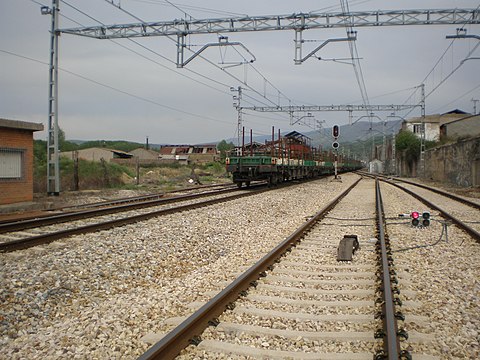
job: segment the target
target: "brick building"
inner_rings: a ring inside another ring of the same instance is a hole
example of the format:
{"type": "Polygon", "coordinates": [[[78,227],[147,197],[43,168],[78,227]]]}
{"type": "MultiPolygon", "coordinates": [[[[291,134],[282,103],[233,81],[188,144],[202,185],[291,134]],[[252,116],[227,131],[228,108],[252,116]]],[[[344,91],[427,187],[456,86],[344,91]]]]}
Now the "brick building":
{"type": "Polygon", "coordinates": [[[43,124],[3,119],[0,118],[0,205],[29,201],[33,201],[33,132],[43,130],[43,124]]]}

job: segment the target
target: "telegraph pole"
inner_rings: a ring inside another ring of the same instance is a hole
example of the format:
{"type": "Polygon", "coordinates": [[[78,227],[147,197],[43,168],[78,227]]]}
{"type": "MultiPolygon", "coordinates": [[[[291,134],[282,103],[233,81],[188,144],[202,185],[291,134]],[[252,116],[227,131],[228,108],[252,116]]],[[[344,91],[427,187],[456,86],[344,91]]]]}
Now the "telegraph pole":
{"type": "Polygon", "coordinates": [[[471,101],[473,102],[473,115],[477,115],[477,103],[480,101],[477,99],[473,99],[472,97],[471,101]]]}
{"type": "Polygon", "coordinates": [[[52,7],[41,6],[41,15],[51,15],[50,48],[49,79],[49,96],[48,101],[49,103],[47,145],[47,194],[59,196],[60,190],[59,161],[58,132],[58,35],[59,37],[58,25],[59,0],[52,0],[52,7]]]}

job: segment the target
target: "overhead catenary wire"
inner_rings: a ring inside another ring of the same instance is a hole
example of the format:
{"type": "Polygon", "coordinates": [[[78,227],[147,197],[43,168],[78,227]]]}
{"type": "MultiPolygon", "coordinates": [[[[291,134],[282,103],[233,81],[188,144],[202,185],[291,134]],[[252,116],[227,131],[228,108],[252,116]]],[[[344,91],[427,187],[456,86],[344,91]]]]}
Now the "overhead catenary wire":
{"type": "MultiPolygon", "coordinates": [[[[360,64],[358,50],[355,41],[348,41],[351,57],[352,63],[359,88],[364,105],[370,105],[369,100],[362,69],[360,64]]],[[[353,33],[353,20],[347,20],[350,16],[350,12],[348,2],[348,0],[341,0],[342,11],[346,16],[344,21],[347,34],[353,33]]]]}
{"type": "MultiPolygon", "coordinates": [[[[247,14],[231,12],[222,10],[196,6],[193,5],[181,4],[174,4],[184,9],[192,10],[202,12],[214,14],[224,15],[231,16],[231,15],[238,16],[248,16],[247,14]]],[[[160,6],[171,6],[171,2],[164,0],[130,0],[130,1],[142,3],[152,4],[160,6]]],[[[181,10],[182,12],[185,10],[181,10]]]]}
{"type": "MultiPolygon", "coordinates": [[[[449,78],[463,65],[464,60],[470,56],[478,47],[480,45],[480,41],[464,58],[458,65],[458,66],[449,73],[445,78],[441,80],[441,82],[425,95],[425,99],[431,95],[449,78]]],[[[427,80],[435,71],[438,65],[441,64],[448,52],[453,46],[457,38],[453,38],[445,50],[421,82],[420,84],[425,84],[427,80]]],[[[410,96],[405,100],[403,104],[405,104],[410,101],[410,100],[416,93],[421,86],[417,86],[410,96]]],[[[403,117],[407,117],[415,108],[410,109],[403,117]]],[[[466,23],[459,29],[462,30],[466,28],[466,23]]],[[[480,3],[475,10],[476,12],[480,7],[480,3]]],[[[453,48],[452,50],[452,57],[453,55],[453,48]]],[[[417,105],[421,103],[418,101],[417,105]]]]}
{"type": "Polygon", "coordinates": [[[450,102],[446,104],[444,104],[440,107],[432,111],[435,112],[452,104],[456,102],[464,97],[468,95],[474,91],[480,88],[480,83],[473,88],[467,91],[455,99],[450,102]]]}
{"type": "MultiPolygon", "coordinates": [[[[201,55],[198,56],[210,64],[219,69],[234,79],[238,82],[242,84],[252,91],[272,104],[276,106],[279,104],[270,99],[247,83],[247,82],[243,81],[237,77],[211,61],[201,55]]],[[[104,0],[109,4],[117,8],[123,12],[134,18],[142,23],[146,24],[144,20],[135,15],[129,11],[119,6],[108,0],[104,0]]],[[[272,83],[255,68],[252,66],[253,69],[265,80],[273,87],[279,92],[278,88],[274,87],[272,83]]],[[[195,18],[183,10],[176,6],[174,7],[187,15],[194,19],[195,18]]],[[[166,36],[167,38],[176,43],[178,42],[169,36],[166,36]]],[[[287,99],[289,98],[282,93],[287,99]]],[[[278,115],[280,117],[284,116],[278,115]]],[[[265,103],[262,104],[266,105],[265,103]]]]}
{"type": "MultiPolygon", "coordinates": [[[[167,66],[156,61],[120,43],[120,42],[109,39],[109,41],[121,47],[142,57],[143,58],[155,63],[163,68],[167,70],[175,73],[181,76],[208,87],[216,91],[221,92],[230,96],[229,92],[220,90],[187,75],[179,71],[172,69],[167,66]]],[[[173,64],[176,63],[163,55],[142,44],[139,42],[132,39],[127,39],[131,42],[144,49],[173,64]]],[[[222,86],[228,89],[230,86],[217,80],[211,78],[195,71],[188,69],[188,71],[198,76],[222,86]]],[[[66,4],[83,15],[100,24],[105,26],[105,24],[74,6],[63,0],[62,3],[66,4]]],[[[105,0],[109,3],[111,1],[105,0]]]]}
{"type": "MultiPolygon", "coordinates": [[[[69,70],[59,67],[59,70],[63,72],[74,76],[103,87],[130,97],[164,108],[187,115],[200,118],[211,121],[229,124],[231,124],[231,122],[226,121],[206,116],[193,113],[180,109],[161,103],[157,101],[140,96],[135,94],[95,80],[69,70]]],[[[47,66],[50,65],[46,62],[23,55],[12,52],[4,49],[0,49],[0,52],[28,60],[47,66]]]]}
{"type": "MultiPolygon", "coordinates": [[[[201,58],[226,73],[237,81],[241,83],[254,92],[264,98],[269,102],[274,105],[279,105],[276,102],[271,100],[264,93],[263,95],[258,91],[249,85],[245,80],[243,81],[229,72],[224,68],[221,67],[200,55],[200,59],[201,58]]],[[[280,93],[288,100],[291,101],[290,99],[277,88],[257,69],[250,63],[247,63],[250,67],[254,69],[261,78],[269,84],[280,93]]],[[[178,10],[185,13],[187,15],[191,17],[189,18],[195,19],[194,17],[186,12],[182,9],[177,6],[166,0],[167,3],[171,4],[178,10]]],[[[145,22],[143,20],[130,13],[128,13],[132,16],[143,23],[145,22]]],[[[176,43],[176,40],[171,38],[170,36],[166,36],[171,40],[176,43]]],[[[243,58],[246,62],[246,59],[239,53],[243,58]]],[[[237,52],[239,51],[235,48],[234,48],[237,52]]],[[[218,34],[219,36],[222,34],[218,34]]]]}
{"type": "MultiPolygon", "coordinates": [[[[100,82],[74,72],[64,69],[59,69],[77,77],[115,91],[155,105],[188,115],[210,120],[218,122],[229,123],[229,122],[190,112],[163,104],[153,100],[145,98],[100,82]]],[[[219,91],[230,96],[230,93],[225,91],[220,90],[198,80],[181,73],[181,72],[173,70],[162,64],[148,57],[113,40],[109,40],[119,46],[161,66],[166,69],[174,72],[180,75],[210,88],[216,91],[219,91]]],[[[103,23],[69,3],[62,0],[63,3],[81,14],[98,23],[104,25],[103,23]]],[[[2,50],[2,52],[42,63],[41,61],[7,51],[2,50]]],[[[214,82],[228,88],[228,84],[224,84],[213,79],[211,79],[200,74],[196,74],[214,82]]],[[[36,0],[29,0],[32,2],[41,6],[47,6],[36,0]]],[[[62,16],[79,25],[85,26],[74,20],[69,18],[62,14],[62,16]]],[[[157,55],[164,58],[169,61],[169,59],[150,49],[146,49],[153,52],[157,55]]],[[[142,47],[146,48],[141,44],[132,40],[133,42],[142,47]]]]}

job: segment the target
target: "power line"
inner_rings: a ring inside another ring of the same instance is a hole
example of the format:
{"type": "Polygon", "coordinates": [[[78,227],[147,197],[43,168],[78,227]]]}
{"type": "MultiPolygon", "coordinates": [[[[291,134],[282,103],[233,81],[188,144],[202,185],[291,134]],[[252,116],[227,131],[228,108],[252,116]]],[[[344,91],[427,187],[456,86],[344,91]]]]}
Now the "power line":
{"type": "MultiPolygon", "coordinates": [[[[271,100],[269,98],[262,94],[247,83],[243,81],[223,68],[214,63],[208,59],[200,55],[198,56],[210,64],[224,72],[231,77],[240,83],[244,85],[249,89],[272,104],[279,105],[271,100]]],[[[109,4],[117,8],[123,12],[134,18],[142,23],[146,22],[132,13],[121,7],[108,0],[104,0],[109,4]]],[[[273,87],[283,95],[287,97],[282,93],[269,81],[255,68],[253,67],[256,72],[273,87]]],[[[174,7],[187,15],[192,16],[181,9],[176,6],[174,7]]],[[[176,43],[176,40],[171,38],[169,35],[167,38],[176,43]]],[[[192,51],[191,49],[188,50],[192,51]]],[[[281,117],[283,116],[278,116],[281,117]]]]}
{"type": "MultiPolygon", "coordinates": [[[[332,5],[326,7],[310,11],[310,13],[319,12],[329,10],[333,10],[341,8],[337,5],[332,5]]],[[[358,5],[372,1],[373,0],[354,0],[350,2],[352,3],[350,4],[357,5],[358,5]],[[353,4],[354,3],[356,4],[353,4]]]]}
{"type": "Polygon", "coordinates": [[[458,65],[458,66],[451,71],[446,77],[425,96],[426,99],[428,97],[434,92],[448,79],[463,65],[464,61],[470,57],[476,49],[480,46],[480,42],[475,46],[473,48],[458,65]]]}
{"type": "MultiPolygon", "coordinates": [[[[119,89],[110,85],[92,79],[69,70],[63,68],[59,68],[60,71],[64,72],[92,83],[133,98],[164,108],[177,112],[196,117],[216,122],[226,123],[231,125],[231,122],[221,120],[193,113],[157,102],[157,101],[140,96],[124,90],[119,89]]],[[[6,50],[0,49],[0,52],[8,54],[17,57],[32,61],[44,65],[48,66],[50,65],[46,62],[23,55],[11,52],[6,50]]]]}
{"type": "MultiPolygon", "coordinates": [[[[437,67],[443,60],[447,53],[452,47],[456,39],[455,37],[449,44],[445,50],[422,81],[421,84],[425,84],[427,80],[434,72],[437,67]]],[[[426,98],[429,96],[451,76],[455,72],[460,68],[463,63],[464,62],[460,62],[458,66],[445,78],[431,91],[424,97],[426,98]]],[[[412,94],[405,100],[403,104],[406,104],[416,93],[420,87],[418,85],[412,94]]],[[[474,48],[465,58],[469,57],[473,52],[480,44],[479,42],[474,48]]],[[[415,108],[412,108],[405,116],[405,117],[409,115],[415,108]]],[[[466,25],[465,22],[460,29],[464,29],[466,25]]],[[[480,7],[480,3],[475,10],[476,12],[480,7]]],[[[453,49],[452,54],[453,56],[453,49]]]]}
{"type": "MultiPolygon", "coordinates": [[[[224,69],[215,64],[212,63],[214,66],[225,72],[231,76],[236,80],[240,82],[255,92],[269,101],[273,104],[277,104],[276,103],[270,100],[265,96],[266,94],[263,95],[251,87],[244,81],[239,80],[239,79],[224,69]]],[[[285,95],[269,81],[266,78],[263,74],[250,63],[248,63],[249,66],[254,69],[257,73],[263,80],[267,82],[280,93],[285,96],[286,99],[290,101],[290,99],[285,95]]],[[[166,2],[170,4],[178,10],[189,16],[194,19],[196,19],[194,17],[186,12],[185,11],[169,1],[170,0],[165,0],[166,2]]],[[[132,16],[143,23],[144,23],[144,21],[133,15],[129,13],[132,16]]],[[[202,59],[207,61],[211,63],[209,60],[201,56],[200,56],[202,59]]],[[[243,58],[245,62],[247,60],[239,53],[237,49],[235,49],[243,58]]],[[[167,38],[169,38],[175,42],[177,42],[169,37],[167,38]]],[[[107,1],[109,0],[104,0],[107,1]]],[[[217,34],[220,35],[222,34],[217,34]]]]}
{"type": "Polygon", "coordinates": [[[444,104],[440,107],[432,111],[435,112],[441,109],[441,108],[445,108],[450,105],[454,103],[462,98],[467,95],[480,88],[480,84],[478,84],[478,85],[461,95],[457,98],[446,104],[444,104]]]}
{"type": "MultiPolygon", "coordinates": [[[[122,44],[109,38],[109,41],[143,58],[156,64],[169,71],[203,85],[209,88],[222,93],[230,96],[230,92],[223,91],[209,85],[197,79],[191,77],[183,73],[170,68],[122,44]]],[[[175,65],[175,62],[171,60],[165,56],[155,51],[144,45],[139,42],[132,39],[127,39],[131,42],[144,49],[175,65]]],[[[191,73],[222,86],[226,88],[230,87],[229,85],[216,80],[195,71],[188,69],[187,70],[191,73]]],[[[61,1],[66,4],[75,10],[86,16],[92,20],[102,25],[106,25],[105,24],[63,0],[61,1]]],[[[134,17],[134,15],[127,12],[127,11],[123,9],[121,10],[125,12],[134,17]]],[[[117,5],[111,4],[115,6],[117,5]]]]}
{"type": "MultiPolygon", "coordinates": [[[[61,13],[60,12],[60,16],[76,24],[77,25],[82,26],[84,25],[80,23],[65,15],[61,13]]],[[[28,0],[38,5],[43,6],[41,7],[48,6],[35,0],[28,0]]]]}
{"type": "MultiPolygon", "coordinates": [[[[184,4],[180,4],[176,3],[176,5],[185,9],[204,12],[206,13],[226,15],[245,16],[249,16],[246,14],[238,13],[225,11],[203,7],[196,6],[184,4]]],[[[172,2],[163,0],[158,1],[152,0],[130,0],[133,1],[143,3],[151,4],[161,6],[170,6],[172,2]]],[[[182,12],[184,11],[183,9],[182,12]]]]}
{"type": "MultiPolygon", "coordinates": [[[[351,57],[352,63],[357,81],[360,91],[363,102],[365,105],[369,105],[369,100],[362,69],[359,58],[358,50],[355,41],[348,41],[351,57]]],[[[341,0],[341,4],[342,10],[344,14],[349,16],[350,12],[348,2],[347,0],[341,0]]],[[[349,20],[345,19],[345,26],[347,33],[347,35],[354,32],[353,27],[353,20],[347,21],[349,20]]]]}

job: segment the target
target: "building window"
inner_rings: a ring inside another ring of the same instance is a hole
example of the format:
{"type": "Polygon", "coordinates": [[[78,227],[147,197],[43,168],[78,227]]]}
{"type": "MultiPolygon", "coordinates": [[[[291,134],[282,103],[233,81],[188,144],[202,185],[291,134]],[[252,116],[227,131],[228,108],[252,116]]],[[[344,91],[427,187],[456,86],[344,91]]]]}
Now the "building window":
{"type": "Polygon", "coordinates": [[[24,178],[24,167],[25,169],[24,156],[25,150],[17,149],[0,148],[0,180],[19,180],[24,178]]]}
{"type": "Polygon", "coordinates": [[[421,124],[414,124],[413,127],[413,133],[420,134],[421,132],[421,124]]]}

